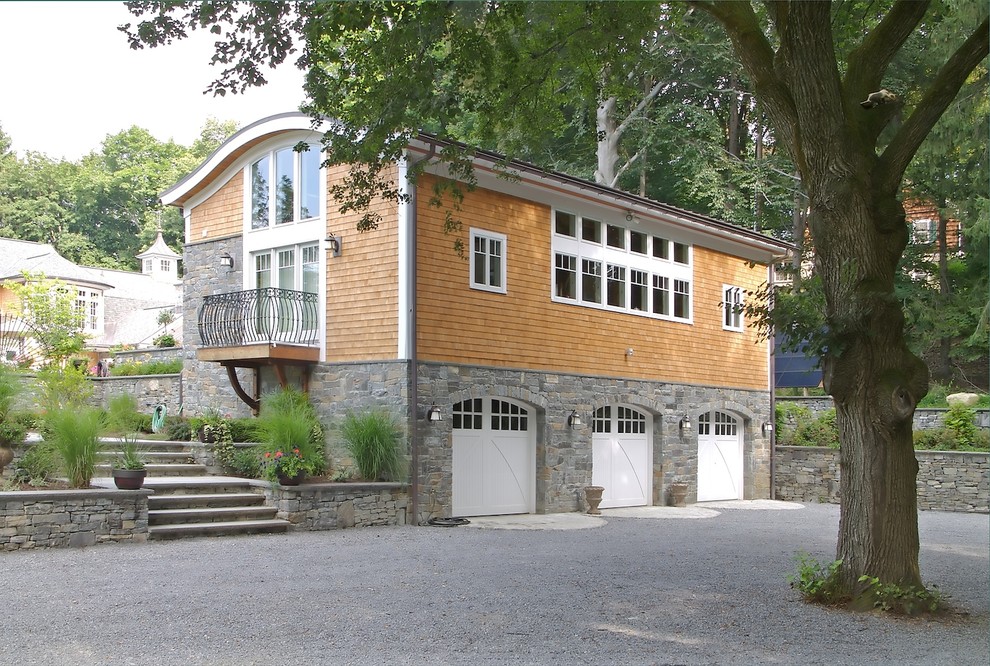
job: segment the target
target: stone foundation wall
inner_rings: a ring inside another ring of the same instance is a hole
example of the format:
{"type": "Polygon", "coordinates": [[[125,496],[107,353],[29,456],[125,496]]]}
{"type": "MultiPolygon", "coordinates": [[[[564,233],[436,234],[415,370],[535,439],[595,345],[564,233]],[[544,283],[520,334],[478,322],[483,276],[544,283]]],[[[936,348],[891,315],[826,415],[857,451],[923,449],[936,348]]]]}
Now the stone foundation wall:
{"type": "MultiPolygon", "coordinates": [[[[919,509],[930,510],[985,513],[990,511],[990,454],[946,451],[918,451],[919,472],[917,479],[919,509]]],[[[788,501],[838,503],[840,499],[839,451],[834,449],[811,447],[777,447],[775,455],[775,479],[776,499],[788,501]]]]}
{"type": "Polygon", "coordinates": [[[53,547],[80,547],[109,542],[145,542],[148,535],[148,490],[130,491],[100,490],[30,491],[0,492],[0,551],[53,547]]]}
{"type": "Polygon", "coordinates": [[[356,527],[405,525],[409,500],[408,489],[404,484],[392,483],[329,483],[325,484],[306,484],[299,486],[285,486],[273,485],[265,491],[268,502],[276,507],[278,517],[289,521],[295,529],[311,531],[328,530],[356,527]]]}

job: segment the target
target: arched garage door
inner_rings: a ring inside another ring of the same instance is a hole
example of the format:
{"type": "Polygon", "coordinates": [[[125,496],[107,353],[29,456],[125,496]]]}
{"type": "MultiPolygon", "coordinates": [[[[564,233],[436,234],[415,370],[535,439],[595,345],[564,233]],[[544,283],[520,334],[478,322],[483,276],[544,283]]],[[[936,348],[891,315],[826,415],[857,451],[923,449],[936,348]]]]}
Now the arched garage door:
{"type": "Polygon", "coordinates": [[[733,416],[719,411],[700,415],[698,422],[698,487],[697,498],[699,502],[743,498],[743,472],[742,437],[737,421],[733,416]]]}
{"type": "Polygon", "coordinates": [[[535,510],[535,437],[529,408],[508,400],[497,398],[472,398],[456,404],[452,411],[452,516],[473,516],[530,513],[535,510]]]}
{"type": "Polygon", "coordinates": [[[593,469],[592,478],[593,484],[603,486],[604,490],[601,508],[609,508],[650,505],[652,496],[652,460],[648,420],[646,414],[632,408],[621,406],[607,406],[596,410],[593,419],[593,469]]]}

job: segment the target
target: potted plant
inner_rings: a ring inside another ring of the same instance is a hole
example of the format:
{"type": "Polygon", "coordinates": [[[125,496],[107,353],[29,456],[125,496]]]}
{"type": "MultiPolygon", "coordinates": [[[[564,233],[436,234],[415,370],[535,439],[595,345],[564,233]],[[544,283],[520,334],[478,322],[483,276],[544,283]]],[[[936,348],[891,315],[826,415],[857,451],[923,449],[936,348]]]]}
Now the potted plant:
{"type": "Polygon", "coordinates": [[[111,399],[108,410],[108,421],[111,427],[119,432],[121,445],[120,451],[112,464],[112,476],[117,489],[136,490],[143,486],[147,473],[144,456],[137,442],[137,431],[141,418],[137,408],[137,401],[130,394],[121,394],[111,399]]]}
{"type": "Polygon", "coordinates": [[[123,438],[120,452],[112,467],[112,477],[117,488],[125,490],[136,490],[143,487],[147,472],[142,452],[134,437],[129,435],[123,438]]]}
{"type": "Polygon", "coordinates": [[[264,396],[256,426],[257,435],[263,444],[261,463],[263,477],[272,482],[278,482],[284,485],[297,485],[308,475],[322,472],[324,467],[322,442],[314,441],[318,435],[322,440],[322,433],[312,408],[304,394],[298,391],[284,389],[264,396]]]}

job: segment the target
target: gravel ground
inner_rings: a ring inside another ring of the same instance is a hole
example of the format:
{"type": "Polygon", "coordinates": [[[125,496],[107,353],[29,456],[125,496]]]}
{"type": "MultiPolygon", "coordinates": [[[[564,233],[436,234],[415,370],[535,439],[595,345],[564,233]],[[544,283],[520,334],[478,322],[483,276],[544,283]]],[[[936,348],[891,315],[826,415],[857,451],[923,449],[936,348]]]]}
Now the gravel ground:
{"type": "Polygon", "coordinates": [[[833,557],[839,508],[812,504],[801,510],[719,509],[719,515],[697,519],[610,517],[601,528],[572,530],[513,530],[425,527],[388,528],[182,541],[0,554],[0,664],[364,664],[988,664],[989,523],[986,515],[923,512],[920,516],[922,570],[927,582],[937,584],[961,613],[937,621],[893,618],[831,610],[802,603],[787,582],[795,552],[803,550],[823,560],[833,557]]]}

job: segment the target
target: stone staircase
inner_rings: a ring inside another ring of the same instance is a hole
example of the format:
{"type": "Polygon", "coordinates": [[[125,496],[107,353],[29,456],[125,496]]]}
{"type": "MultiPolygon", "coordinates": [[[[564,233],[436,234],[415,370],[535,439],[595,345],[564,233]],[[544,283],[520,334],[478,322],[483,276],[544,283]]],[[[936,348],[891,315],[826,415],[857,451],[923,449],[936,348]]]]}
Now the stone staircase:
{"type": "MultiPolygon", "coordinates": [[[[205,536],[286,532],[289,526],[288,521],[276,518],[276,509],[265,504],[265,495],[247,479],[208,475],[206,466],[195,462],[193,447],[201,445],[194,442],[139,440],[148,473],[144,487],[155,492],[149,498],[149,539],[164,539],[205,536]]],[[[113,487],[110,462],[117,454],[110,450],[101,454],[105,461],[97,465],[97,477],[92,484],[113,487]]],[[[113,440],[109,440],[107,449],[113,449],[113,440]]]]}

